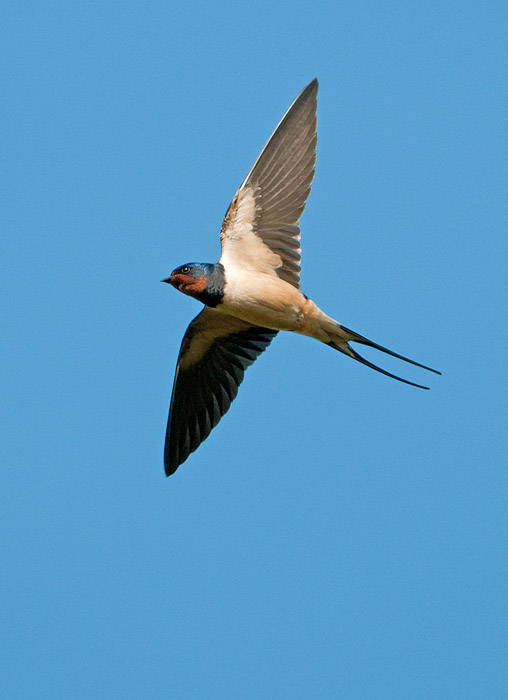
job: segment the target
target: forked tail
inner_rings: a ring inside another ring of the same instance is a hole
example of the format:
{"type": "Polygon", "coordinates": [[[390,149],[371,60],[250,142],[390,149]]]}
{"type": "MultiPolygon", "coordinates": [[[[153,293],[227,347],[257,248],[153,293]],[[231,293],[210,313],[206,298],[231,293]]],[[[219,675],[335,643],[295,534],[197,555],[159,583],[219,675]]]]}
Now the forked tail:
{"type": "Polygon", "coordinates": [[[350,337],[344,340],[340,335],[336,342],[334,341],[327,342],[328,345],[367,366],[387,376],[409,385],[428,390],[429,387],[418,384],[402,378],[387,371],[368,361],[351,348],[348,341],[356,342],[376,349],[401,360],[439,375],[441,372],[405,357],[386,348],[343,326],[340,327],[342,331],[350,337]]]}

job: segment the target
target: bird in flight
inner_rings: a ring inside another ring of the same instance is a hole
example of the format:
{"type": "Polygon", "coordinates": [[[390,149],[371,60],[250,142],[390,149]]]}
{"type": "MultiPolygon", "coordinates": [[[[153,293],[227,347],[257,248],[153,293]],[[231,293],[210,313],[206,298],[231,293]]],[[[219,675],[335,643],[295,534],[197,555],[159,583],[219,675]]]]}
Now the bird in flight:
{"type": "Polygon", "coordinates": [[[441,373],[396,353],[345,327],[327,315],[299,289],[301,251],[299,221],[311,188],[316,158],[316,118],[318,82],[315,78],[297,97],[270,138],[234,197],[225,215],[220,234],[222,253],[218,263],[188,263],[177,268],[163,281],[203,303],[204,307],[187,328],[180,349],[172,394],[165,442],[164,459],[166,475],[171,475],[206,438],[230,407],[246,370],[267,347],[279,331],[292,331],[318,340],[365,365],[399,381],[424,389],[429,388],[398,377],[366,360],[351,347],[351,342],[369,346],[436,374],[441,373]]]}

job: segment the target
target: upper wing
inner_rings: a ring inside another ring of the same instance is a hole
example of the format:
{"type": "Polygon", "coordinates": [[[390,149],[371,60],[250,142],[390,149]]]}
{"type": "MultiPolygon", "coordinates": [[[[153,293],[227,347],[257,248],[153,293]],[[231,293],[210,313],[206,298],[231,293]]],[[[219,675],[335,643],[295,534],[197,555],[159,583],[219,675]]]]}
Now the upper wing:
{"type": "Polygon", "coordinates": [[[241,320],[206,307],[191,323],[187,329],[182,342],[176,370],[167,428],[164,455],[166,475],[171,475],[206,438],[227,411],[237,392],[245,371],[267,347],[278,331],[253,326],[241,320]]]}
{"type": "Polygon", "coordinates": [[[298,288],[300,273],[300,238],[299,221],[309,194],[314,173],[317,140],[316,121],[318,81],[314,79],[297,97],[268,141],[234,198],[226,214],[221,231],[222,256],[220,260],[226,269],[232,266],[274,274],[298,288]]]}

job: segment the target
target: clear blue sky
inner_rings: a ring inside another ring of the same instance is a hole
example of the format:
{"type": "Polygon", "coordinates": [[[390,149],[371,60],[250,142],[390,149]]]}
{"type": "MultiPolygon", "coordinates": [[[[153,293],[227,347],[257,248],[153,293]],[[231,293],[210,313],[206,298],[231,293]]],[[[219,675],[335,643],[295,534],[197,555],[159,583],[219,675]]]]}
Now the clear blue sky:
{"type": "Polygon", "coordinates": [[[3,8],[1,208],[2,424],[1,628],[4,667],[0,675],[0,695],[11,700],[117,698],[122,700],[304,698],[352,700],[427,698],[505,698],[508,686],[507,255],[508,197],[508,9],[503,2],[307,2],[212,3],[178,2],[7,2],[3,8]],[[267,138],[295,96],[315,75],[320,79],[317,173],[302,223],[303,291],[348,327],[443,372],[440,378],[369,352],[369,358],[433,388],[428,393],[396,383],[307,338],[282,333],[249,371],[228,416],[170,480],[164,477],[161,452],[180,337],[200,305],[159,282],[177,265],[192,260],[215,262],[219,255],[219,227],[228,204],[267,138]]]}

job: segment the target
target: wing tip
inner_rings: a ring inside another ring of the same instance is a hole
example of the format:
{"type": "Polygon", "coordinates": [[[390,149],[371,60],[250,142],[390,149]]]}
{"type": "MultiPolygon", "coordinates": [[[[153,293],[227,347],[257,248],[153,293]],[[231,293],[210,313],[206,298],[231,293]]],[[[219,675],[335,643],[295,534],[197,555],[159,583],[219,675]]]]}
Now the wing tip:
{"type": "Polygon", "coordinates": [[[181,460],[177,458],[178,456],[174,452],[169,450],[166,445],[164,453],[164,469],[166,477],[168,477],[172,475],[176,472],[178,468],[185,460],[181,460]]]}
{"type": "Polygon", "coordinates": [[[319,84],[317,76],[310,81],[297,97],[294,102],[295,103],[306,98],[311,95],[315,97],[317,94],[319,88],[319,84]]]}

